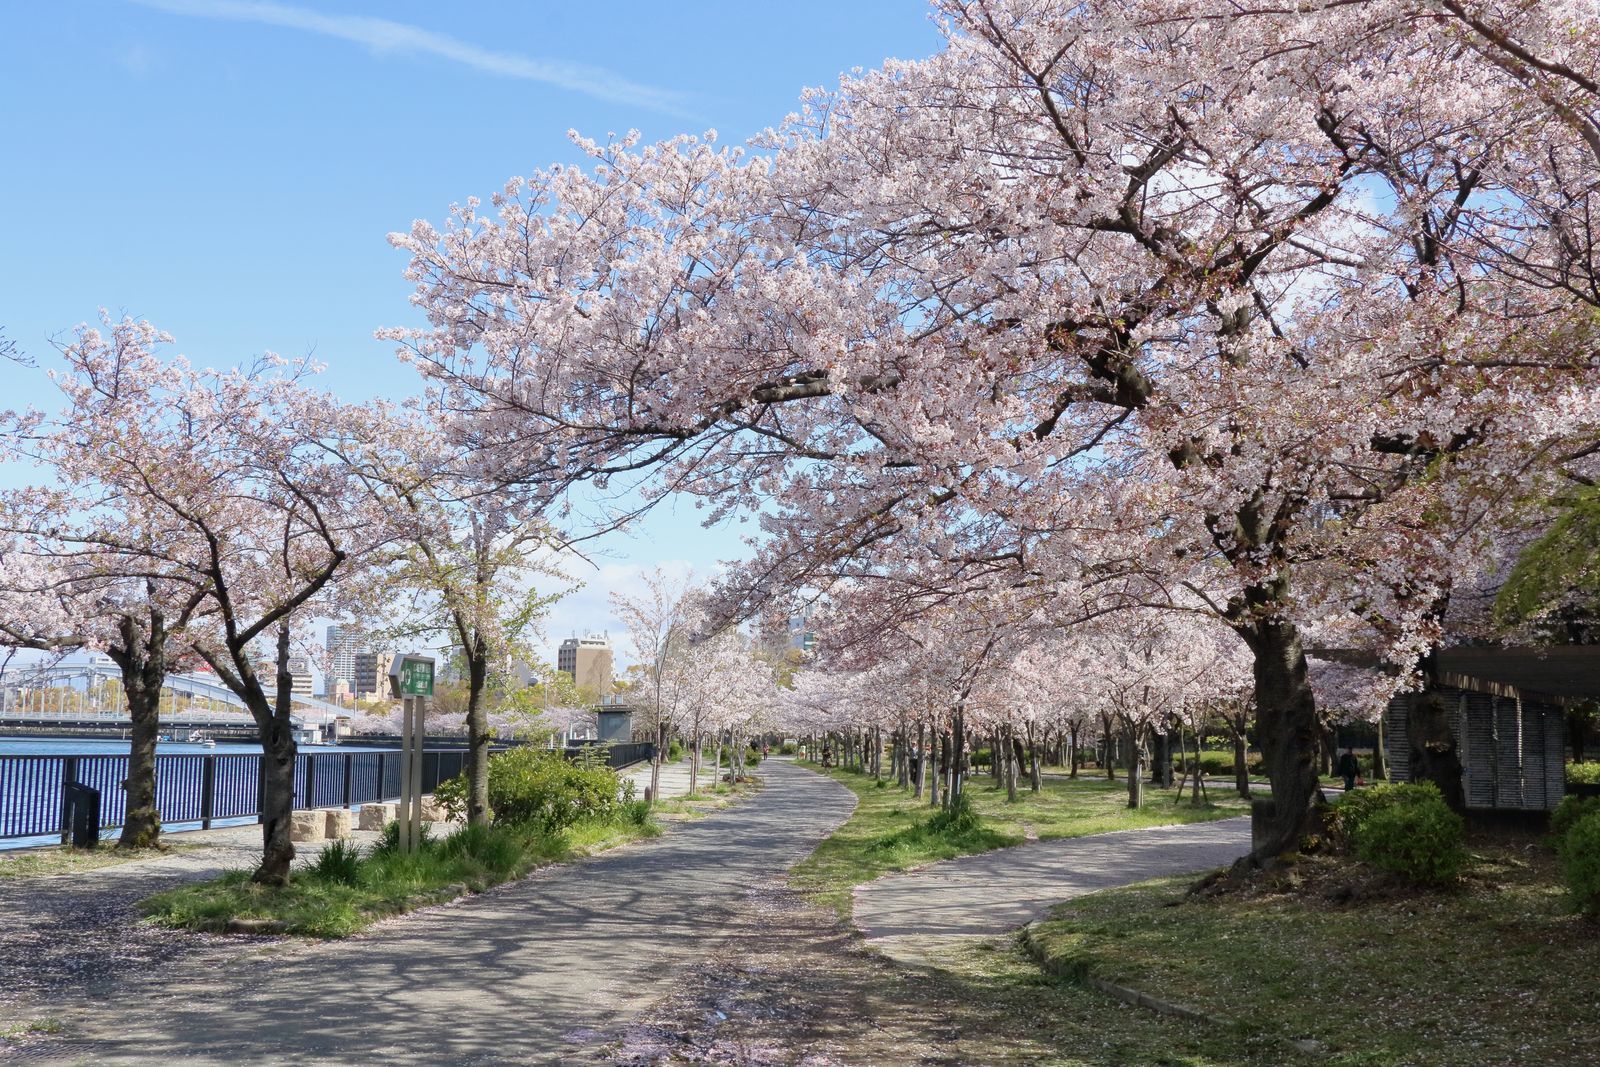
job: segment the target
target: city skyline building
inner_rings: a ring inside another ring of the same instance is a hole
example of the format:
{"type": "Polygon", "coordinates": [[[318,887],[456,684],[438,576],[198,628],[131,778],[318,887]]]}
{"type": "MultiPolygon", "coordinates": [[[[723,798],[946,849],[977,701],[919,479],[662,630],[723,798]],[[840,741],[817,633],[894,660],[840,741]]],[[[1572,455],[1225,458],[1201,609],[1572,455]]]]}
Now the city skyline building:
{"type": "Polygon", "coordinates": [[[571,637],[562,641],[557,654],[557,669],[568,674],[580,690],[592,692],[601,702],[611,695],[614,689],[613,670],[613,653],[608,637],[591,634],[583,637],[571,637]]]}

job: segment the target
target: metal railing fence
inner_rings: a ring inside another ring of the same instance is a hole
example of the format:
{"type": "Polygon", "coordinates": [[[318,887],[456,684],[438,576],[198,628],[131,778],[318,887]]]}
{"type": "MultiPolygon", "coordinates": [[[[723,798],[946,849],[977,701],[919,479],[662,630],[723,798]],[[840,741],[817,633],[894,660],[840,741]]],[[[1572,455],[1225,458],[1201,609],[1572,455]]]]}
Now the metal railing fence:
{"type": "MultiPolygon", "coordinates": [[[[78,784],[100,791],[101,829],[121,827],[126,809],[127,755],[28,755],[0,754],[0,839],[54,835],[65,831],[64,793],[68,785],[78,784]]],[[[157,755],[156,761],[157,806],[164,824],[197,824],[207,828],[218,820],[259,817],[261,758],[260,754],[157,755]]],[[[401,767],[399,751],[299,752],[294,777],[294,808],[344,807],[399,798],[401,767]]],[[[466,765],[466,749],[425,749],[423,756],[423,792],[432,792],[439,783],[460,774],[466,765]]]]}

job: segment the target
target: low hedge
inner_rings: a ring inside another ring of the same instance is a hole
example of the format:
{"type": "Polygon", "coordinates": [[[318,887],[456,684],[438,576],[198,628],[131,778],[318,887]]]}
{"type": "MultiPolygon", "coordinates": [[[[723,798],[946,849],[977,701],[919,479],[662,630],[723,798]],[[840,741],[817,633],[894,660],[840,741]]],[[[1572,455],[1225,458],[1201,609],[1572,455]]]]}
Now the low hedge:
{"type": "Polygon", "coordinates": [[[1417,885],[1444,886],[1454,882],[1467,862],[1463,819],[1448,807],[1434,783],[1388,783],[1347,793],[1332,805],[1338,827],[1361,859],[1417,885]]]}
{"type": "Polygon", "coordinates": [[[1568,784],[1589,785],[1600,784],[1600,762],[1586,762],[1582,763],[1567,763],[1565,770],[1565,777],[1568,784]]]}
{"type": "Polygon", "coordinates": [[[1600,812],[1590,812],[1577,819],[1566,832],[1559,849],[1563,875],[1578,911],[1593,918],[1600,918],[1600,812]]]}

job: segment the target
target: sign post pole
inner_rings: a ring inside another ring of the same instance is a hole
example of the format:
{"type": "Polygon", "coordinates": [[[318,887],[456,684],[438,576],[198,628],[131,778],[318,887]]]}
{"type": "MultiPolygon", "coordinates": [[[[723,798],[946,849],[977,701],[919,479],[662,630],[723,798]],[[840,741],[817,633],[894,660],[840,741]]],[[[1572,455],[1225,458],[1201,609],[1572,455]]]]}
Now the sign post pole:
{"type": "Polygon", "coordinates": [[[425,716],[427,700],[434,692],[434,658],[427,656],[407,654],[395,656],[389,671],[392,695],[402,700],[401,796],[398,816],[400,849],[407,854],[414,853],[421,847],[421,799],[423,791],[422,755],[425,739],[425,716]]]}

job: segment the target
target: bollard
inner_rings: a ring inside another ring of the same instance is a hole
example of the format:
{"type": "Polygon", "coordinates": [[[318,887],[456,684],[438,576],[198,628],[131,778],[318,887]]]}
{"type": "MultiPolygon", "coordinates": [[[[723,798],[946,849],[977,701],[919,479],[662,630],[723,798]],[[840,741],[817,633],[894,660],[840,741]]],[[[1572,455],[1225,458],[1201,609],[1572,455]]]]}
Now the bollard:
{"type": "Polygon", "coordinates": [[[643,799],[646,804],[651,804],[653,799],[651,786],[646,785],[644,789],[643,799]]]}

